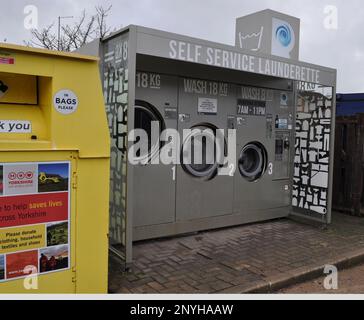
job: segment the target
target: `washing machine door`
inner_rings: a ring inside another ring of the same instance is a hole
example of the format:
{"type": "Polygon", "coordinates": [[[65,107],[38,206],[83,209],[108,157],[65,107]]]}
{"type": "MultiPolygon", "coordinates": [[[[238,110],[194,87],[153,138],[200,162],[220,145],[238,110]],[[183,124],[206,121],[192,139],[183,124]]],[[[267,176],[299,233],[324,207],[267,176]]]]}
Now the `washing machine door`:
{"type": "Polygon", "coordinates": [[[134,128],[144,130],[147,135],[147,141],[137,141],[142,147],[136,152],[137,162],[146,164],[150,162],[153,157],[159,156],[159,152],[162,146],[161,142],[158,140],[153,141],[152,136],[153,138],[152,132],[153,128],[152,123],[155,122],[159,124],[158,128],[158,132],[155,132],[155,137],[159,137],[161,133],[165,128],[165,123],[161,115],[155,107],[151,104],[145,101],[141,100],[136,100],[135,106],[134,123],[134,128]]]}
{"type": "Polygon", "coordinates": [[[182,146],[181,164],[185,172],[191,176],[197,178],[209,180],[214,178],[216,176],[219,166],[223,164],[225,150],[225,142],[219,131],[212,125],[198,125],[191,128],[189,133],[186,137],[182,146]]]}
{"type": "Polygon", "coordinates": [[[133,210],[133,239],[134,241],[163,236],[163,232],[160,228],[161,225],[167,225],[175,222],[176,190],[176,182],[173,178],[173,170],[176,165],[172,163],[168,165],[162,163],[162,161],[157,161],[160,154],[160,146],[164,145],[158,141],[151,141],[152,129],[152,121],[158,121],[159,125],[159,131],[163,131],[164,129],[177,130],[178,83],[178,78],[172,76],[152,74],[138,71],[138,76],[142,79],[146,78],[149,79],[159,77],[160,79],[159,88],[138,86],[138,82],[136,88],[136,97],[134,105],[134,125],[136,129],[144,129],[149,137],[149,142],[145,144],[143,150],[136,155],[146,161],[137,165],[130,164],[128,175],[132,174],[133,180],[133,185],[128,188],[131,199],[133,210]],[[175,115],[165,114],[172,109],[176,109],[175,115]]]}
{"type": "Polygon", "coordinates": [[[242,177],[251,182],[257,181],[262,177],[266,170],[267,166],[267,152],[265,148],[262,144],[255,142],[246,144],[241,151],[238,163],[239,170],[242,177]]]}

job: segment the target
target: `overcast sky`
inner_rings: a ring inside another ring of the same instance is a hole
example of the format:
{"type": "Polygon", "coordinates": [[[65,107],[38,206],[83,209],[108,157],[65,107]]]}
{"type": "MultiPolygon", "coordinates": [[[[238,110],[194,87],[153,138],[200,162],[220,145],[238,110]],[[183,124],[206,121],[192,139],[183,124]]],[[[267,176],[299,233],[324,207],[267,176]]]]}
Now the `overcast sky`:
{"type": "MultiPolygon", "coordinates": [[[[91,15],[94,11],[95,5],[101,4],[105,6],[112,4],[113,9],[108,21],[111,28],[118,28],[132,24],[136,24],[209,40],[234,45],[235,39],[235,18],[268,8],[292,15],[301,19],[301,39],[300,60],[338,69],[338,92],[364,92],[364,8],[362,0],[307,0],[303,1],[293,0],[76,0],[14,0],[6,2],[0,12],[0,41],[22,44],[24,40],[29,40],[30,32],[24,28],[24,6],[29,5],[34,5],[38,8],[39,18],[39,28],[56,22],[58,16],[79,16],[83,9],[91,15]],[[328,5],[335,5],[338,9],[338,30],[326,30],[323,22],[325,18],[324,8],[328,5]]],[[[72,24],[72,19],[67,21],[72,24]]]]}

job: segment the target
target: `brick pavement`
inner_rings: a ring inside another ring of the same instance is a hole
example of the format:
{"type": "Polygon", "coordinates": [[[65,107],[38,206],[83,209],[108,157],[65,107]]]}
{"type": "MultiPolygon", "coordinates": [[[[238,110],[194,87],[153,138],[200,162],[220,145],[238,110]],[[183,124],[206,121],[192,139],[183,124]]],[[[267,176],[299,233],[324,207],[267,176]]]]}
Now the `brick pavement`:
{"type": "Polygon", "coordinates": [[[132,272],[127,274],[121,274],[117,263],[111,256],[110,263],[109,288],[110,292],[121,293],[236,293],[243,292],[261,282],[289,275],[293,277],[309,267],[317,267],[344,256],[349,253],[364,248],[364,219],[335,213],[333,223],[326,231],[319,227],[296,222],[286,219],[251,225],[242,226],[206,232],[175,238],[163,239],[137,243],[134,247],[134,267],[132,272]]]}

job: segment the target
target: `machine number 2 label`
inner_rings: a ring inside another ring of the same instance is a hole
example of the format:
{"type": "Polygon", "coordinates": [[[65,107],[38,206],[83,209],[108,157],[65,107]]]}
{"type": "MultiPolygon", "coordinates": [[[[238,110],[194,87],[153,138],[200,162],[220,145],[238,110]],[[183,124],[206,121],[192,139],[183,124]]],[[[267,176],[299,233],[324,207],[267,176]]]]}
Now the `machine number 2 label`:
{"type": "Polygon", "coordinates": [[[273,175],[274,170],[274,166],[273,163],[269,163],[268,168],[268,173],[269,175],[273,175]]]}

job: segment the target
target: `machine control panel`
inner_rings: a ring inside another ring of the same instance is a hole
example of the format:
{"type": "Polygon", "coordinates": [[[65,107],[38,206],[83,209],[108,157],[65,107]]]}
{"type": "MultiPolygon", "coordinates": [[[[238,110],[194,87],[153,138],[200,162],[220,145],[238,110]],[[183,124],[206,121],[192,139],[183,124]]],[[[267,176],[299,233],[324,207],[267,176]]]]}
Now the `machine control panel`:
{"type": "Polygon", "coordinates": [[[289,178],[289,165],[291,146],[291,134],[288,132],[276,132],[275,143],[275,176],[274,174],[275,179],[282,179],[289,178]]]}
{"type": "Polygon", "coordinates": [[[277,92],[275,98],[273,119],[271,120],[274,132],[274,160],[275,162],[274,179],[278,180],[289,179],[290,175],[290,162],[292,146],[292,137],[294,125],[293,102],[293,95],[289,92],[277,92]]]}
{"type": "Polygon", "coordinates": [[[235,116],[228,116],[228,120],[227,129],[230,130],[228,129],[232,130],[236,129],[236,125],[237,119],[236,121],[235,116]]]}

